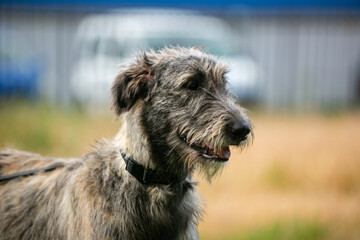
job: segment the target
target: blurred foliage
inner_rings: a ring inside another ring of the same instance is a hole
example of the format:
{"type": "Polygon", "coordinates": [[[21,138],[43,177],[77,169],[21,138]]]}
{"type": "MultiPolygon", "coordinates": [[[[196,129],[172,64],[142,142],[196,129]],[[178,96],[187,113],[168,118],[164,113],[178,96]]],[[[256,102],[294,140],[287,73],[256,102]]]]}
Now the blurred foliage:
{"type": "Polygon", "coordinates": [[[53,142],[50,135],[50,123],[53,117],[53,114],[49,108],[42,104],[31,107],[25,105],[18,102],[2,106],[0,113],[1,122],[0,127],[1,136],[0,143],[2,145],[6,145],[6,142],[10,142],[20,148],[26,149],[30,149],[34,151],[40,151],[40,152],[52,149],[53,145],[53,142]]]}
{"type": "Polygon", "coordinates": [[[275,189],[283,189],[287,187],[291,187],[293,186],[293,182],[292,181],[291,176],[284,165],[279,163],[275,161],[272,165],[268,167],[264,174],[264,180],[266,184],[275,189]]]}
{"type": "MultiPolygon", "coordinates": [[[[223,240],[321,240],[326,238],[327,232],[327,228],[318,223],[309,221],[294,221],[292,222],[276,222],[269,225],[262,226],[248,231],[244,231],[241,233],[229,235],[225,234],[220,238],[223,240]]],[[[205,237],[201,239],[210,240],[214,240],[219,238],[205,237]]]]}
{"type": "Polygon", "coordinates": [[[41,154],[54,155],[64,157],[68,157],[81,154],[91,150],[91,146],[104,137],[112,137],[117,131],[118,125],[110,114],[99,116],[87,114],[77,107],[61,108],[54,108],[43,102],[36,102],[28,103],[17,101],[0,105],[0,147],[3,148],[9,147],[18,148],[22,150],[36,152],[41,154]]]}

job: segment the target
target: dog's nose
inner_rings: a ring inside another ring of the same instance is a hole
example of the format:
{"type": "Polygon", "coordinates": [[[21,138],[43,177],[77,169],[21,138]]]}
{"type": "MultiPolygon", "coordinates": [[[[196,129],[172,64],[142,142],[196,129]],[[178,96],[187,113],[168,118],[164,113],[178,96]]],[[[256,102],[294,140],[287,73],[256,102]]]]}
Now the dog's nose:
{"type": "Polygon", "coordinates": [[[235,141],[233,142],[239,143],[242,141],[246,140],[247,137],[251,130],[250,126],[243,120],[236,120],[238,121],[233,121],[228,125],[230,134],[232,139],[235,141]]]}

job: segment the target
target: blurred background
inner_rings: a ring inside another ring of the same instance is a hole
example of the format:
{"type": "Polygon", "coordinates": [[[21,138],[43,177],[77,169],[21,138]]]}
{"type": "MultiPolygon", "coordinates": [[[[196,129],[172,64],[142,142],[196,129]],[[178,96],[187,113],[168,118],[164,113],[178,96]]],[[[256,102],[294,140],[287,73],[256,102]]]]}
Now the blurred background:
{"type": "Polygon", "coordinates": [[[241,153],[234,148],[228,165],[221,176],[210,185],[200,178],[199,189],[206,203],[207,213],[200,225],[201,239],[245,239],[249,240],[282,239],[308,240],[313,239],[360,239],[360,2],[356,0],[290,0],[188,1],[153,1],[76,0],[18,0],[14,1],[0,0],[0,149],[9,147],[61,157],[73,157],[89,152],[97,139],[113,137],[121,124],[113,119],[109,106],[109,90],[119,65],[131,60],[139,50],[158,49],[165,45],[200,46],[211,53],[229,60],[229,88],[249,110],[255,126],[255,139],[253,145],[241,153]]]}

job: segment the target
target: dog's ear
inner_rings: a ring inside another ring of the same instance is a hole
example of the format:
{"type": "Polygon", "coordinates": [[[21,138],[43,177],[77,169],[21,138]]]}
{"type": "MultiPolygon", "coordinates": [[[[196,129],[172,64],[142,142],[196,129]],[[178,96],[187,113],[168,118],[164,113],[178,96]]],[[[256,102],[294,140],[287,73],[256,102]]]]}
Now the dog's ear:
{"type": "Polygon", "coordinates": [[[115,79],[111,89],[112,97],[112,107],[115,111],[118,116],[123,112],[129,110],[135,103],[138,99],[142,99],[146,101],[150,99],[152,90],[154,85],[152,66],[152,64],[147,54],[143,52],[137,59],[134,63],[128,66],[121,71],[115,79]]]}

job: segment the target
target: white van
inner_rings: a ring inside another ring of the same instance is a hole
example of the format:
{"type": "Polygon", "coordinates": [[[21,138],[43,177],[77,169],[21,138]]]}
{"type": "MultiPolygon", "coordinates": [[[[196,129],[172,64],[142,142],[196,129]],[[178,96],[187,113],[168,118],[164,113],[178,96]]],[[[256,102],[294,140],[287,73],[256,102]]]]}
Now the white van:
{"type": "Polygon", "coordinates": [[[146,10],[126,10],[88,17],[80,25],[77,33],[74,51],[76,57],[71,74],[71,87],[73,95],[83,106],[93,108],[108,106],[110,99],[109,91],[113,80],[118,70],[118,66],[130,60],[141,50],[145,50],[149,48],[158,49],[165,46],[176,45],[187,47],[196,46],[201,46],[207,51],[219,57],[229,58],[230,70],[228,77],[230,88],[241,100],[256,100],[257,65],[252,58],[238,54],[233,44],[234,36],[233,31],[226,22],[218,18],[205,16],[190,12],[174,10],[146,10]]]}

